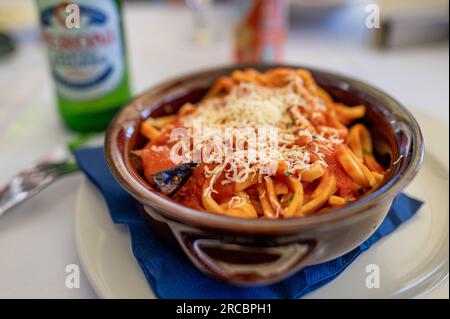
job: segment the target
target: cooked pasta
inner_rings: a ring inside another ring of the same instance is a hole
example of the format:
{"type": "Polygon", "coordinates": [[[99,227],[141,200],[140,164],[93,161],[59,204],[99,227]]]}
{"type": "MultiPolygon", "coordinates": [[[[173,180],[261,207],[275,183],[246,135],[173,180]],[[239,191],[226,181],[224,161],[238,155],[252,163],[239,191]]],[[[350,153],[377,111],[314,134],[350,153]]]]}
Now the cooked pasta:
{"type": "Polygon", "coordinates": [[[149,140],[142,149],[132,151],[133,156],[141,157],[144,176],[148,182],[166,196],[183,205],[216,214],[244,218],[287,218],[313,215],[332,207],[339,207],[353,202],[379,186],[383,179],[385,171],[374,156],[372,139],[369,130],[361,123],[356,121],[364,117],[366,109],[364,105],[348,106],[335,101],[324,89],[318,86],[309,71],[301,69],[276,68],[263,73],[251,69],[234,71],[231,75],[219,78],[200,102],[183,104],[177,114],[144,120],[140,127],[140,133],[149,140]],[[202,134],[197,136],[199,123],[202,134]],[[167,184],[171,184],[169,191],[165,191],[167,184]]]}

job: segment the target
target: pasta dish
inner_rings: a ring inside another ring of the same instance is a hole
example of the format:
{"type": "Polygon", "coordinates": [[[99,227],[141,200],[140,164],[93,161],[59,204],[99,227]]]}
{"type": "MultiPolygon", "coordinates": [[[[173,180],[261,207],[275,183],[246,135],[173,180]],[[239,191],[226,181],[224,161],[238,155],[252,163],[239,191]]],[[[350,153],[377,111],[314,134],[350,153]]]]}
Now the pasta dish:
{"type": "Polygon", "coordinates": [[[379,186],[386,170],[375,159],[370,131],[358,120],[364,117],[366,110],[364,105],[348,106],[334,101],[326,91],[317,85],[309,72],[302,69],[275,68],[263,73],[251,69],[234,71],[231,75],[219,78],[199,102],[184,104],[176,114],[146,119],[140,123],[139,132],[148,140],[143,148],[131,152],[141,160],[143,176],[151,186],[162,194],[185,206],[211,213],[244,218],[286,218],[312,215],[353,202],[379,186]]]}

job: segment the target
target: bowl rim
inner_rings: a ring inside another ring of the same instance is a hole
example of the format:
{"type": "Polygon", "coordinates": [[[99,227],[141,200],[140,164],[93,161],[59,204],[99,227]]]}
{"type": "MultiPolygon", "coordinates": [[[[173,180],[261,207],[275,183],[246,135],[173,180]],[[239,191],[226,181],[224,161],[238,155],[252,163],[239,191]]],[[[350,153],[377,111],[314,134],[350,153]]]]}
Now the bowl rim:
{"type": "Polygon", "coordinates": [[[126,104],[116,115],[107,129],[105,136],[105,156],[110,170],[117,181],[128,193],[145,206],[154,207],[167,218],[180,222],[207,228],[213,228],[236,232],[276,232],[291,231],[311,226],[327,224],[371,211],[371,208],[387,201],[391,201],[415,176],[423,163],[424,153],[424,143],[421,130],[415,118],[404,106],[391,96],[376,87],[361,80],[337,73],[303,65],[283,64],[249,63],[251,64],[230,64],[188,73],[162,82],[149,88],[126,104]],[[190,208],[164,197],[151,190],[136,179],[127,169],[118,146],[117,136],[124,123],[117,122],[124,119],[132,124],[141,119],[141,113],[152,106],[144,106],[144,109],[140,109],[139,101],[150,93],[167,88],[172,84],[197,78],[214,73],[221,73],[226,74],[235,69],[256,68],[274,68],[276,67],[299,68],[306,69],[325,78],[329,77],[344,82],[348,89],[353,87],[374,97],[384,105],[389,104],[393,106],[403,121],[410,133],[410,159],[405,168],[397,172],[383,185],[371,193],[356,201],[341,207],[335,208],[324,214],[289,218],[285,219],[246,219],[215,214],[190,208]],[[131,111],[135,118],[126,117],[126,113],[131,111]]]}

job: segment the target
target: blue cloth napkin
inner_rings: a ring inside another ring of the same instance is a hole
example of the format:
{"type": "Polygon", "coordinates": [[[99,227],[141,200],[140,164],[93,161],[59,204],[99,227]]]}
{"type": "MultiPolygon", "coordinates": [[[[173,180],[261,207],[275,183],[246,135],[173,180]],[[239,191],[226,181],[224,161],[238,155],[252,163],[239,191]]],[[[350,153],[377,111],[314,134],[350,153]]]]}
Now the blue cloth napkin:
{"type": "Polygon", "coordinates": [[[153,291],[158,298],[228,298],[240,299],[245,298],[298,298],[323,286],[341,274],[360,254],[368,249],[381,238],[389,234],[418,211],[422,203],[403,194],[399,195],[395,200],[389,213],[379,229],[366,241],[360,246],[347,254],[336,259],[322,264],[308,267],[279,283],[263,287],[249,288],[236,287],[213,279],[200,272],[183,253],[168,246],[147,227],[143,219],[137,211],[137,202],[121,188],[110,173],[105,160],[103,148],[86,148],[75,151],[76,159],[81,169],[98,188],[104,196],[112,218],[115,223],[128,225],[131,238],[133,253],[144,273],[153,291]]]}

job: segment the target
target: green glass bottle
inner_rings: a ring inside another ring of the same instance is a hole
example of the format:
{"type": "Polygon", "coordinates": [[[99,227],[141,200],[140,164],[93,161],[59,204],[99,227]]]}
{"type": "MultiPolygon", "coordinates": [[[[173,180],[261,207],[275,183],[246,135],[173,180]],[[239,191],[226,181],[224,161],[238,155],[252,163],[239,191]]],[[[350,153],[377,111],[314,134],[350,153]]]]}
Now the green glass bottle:
{"type": "Polygon", "coordinates": [[[129,86],[124,34],[122,20],[122,4],[120,0],[73,0],[69,2],[64,0],[37,0],[43,37],[49,57],[49,62],[56,89],[58,106],[65,124],[71,129],[81,132],[101,131],[105,129],[118,109],[128,101],[131,95],[129,86]]]}

